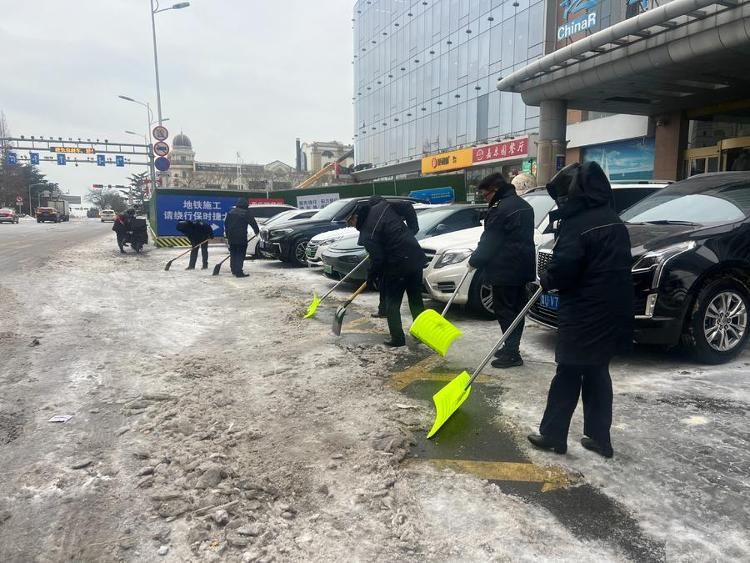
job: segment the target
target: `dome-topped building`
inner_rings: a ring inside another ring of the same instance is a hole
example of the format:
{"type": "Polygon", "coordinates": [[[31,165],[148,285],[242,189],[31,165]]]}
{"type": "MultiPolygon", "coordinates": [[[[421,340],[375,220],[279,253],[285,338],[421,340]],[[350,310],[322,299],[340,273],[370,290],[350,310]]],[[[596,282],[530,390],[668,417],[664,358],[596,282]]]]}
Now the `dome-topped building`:
{"type": "Polygon", "coordinates": [[[178,148],[176,147],[192,149],[192,144],[189,138],[183,133],[181,132],[173,138],[173,147],[178,148]]]}

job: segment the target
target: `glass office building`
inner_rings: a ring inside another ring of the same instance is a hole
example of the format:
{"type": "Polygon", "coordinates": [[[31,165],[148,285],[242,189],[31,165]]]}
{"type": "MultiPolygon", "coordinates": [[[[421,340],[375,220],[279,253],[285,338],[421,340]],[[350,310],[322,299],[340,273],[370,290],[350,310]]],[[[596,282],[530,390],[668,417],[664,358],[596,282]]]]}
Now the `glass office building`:
{"type": "Polygon", "coordinates": [[[360,0],[355,4],[353,16],[354,42],[354,76],[355,152],[356,164],[378,167],[418,159],[426,155],[459,147],[538,131],[539,107],[525,106],[518,94],[497,92],[496,79],[524,66],[544,54],[544,0],[360,0]]]}

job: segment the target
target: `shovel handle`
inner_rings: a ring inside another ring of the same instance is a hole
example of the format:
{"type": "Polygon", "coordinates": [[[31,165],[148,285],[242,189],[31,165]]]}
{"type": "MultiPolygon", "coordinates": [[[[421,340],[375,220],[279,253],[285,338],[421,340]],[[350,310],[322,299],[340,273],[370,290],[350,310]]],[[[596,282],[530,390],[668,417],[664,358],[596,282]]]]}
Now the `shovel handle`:
{"type": "Polygon", "coordinates": [[[460,289],[470,273],[477,270],[471,269],[467,267],[466,271],[460,280],[441,314],[444,318],[456,297],[460,289]]]}
{"type": "Polygon", "coordinates": [[[487,364],[501,346],[522,320],[539,297],[543,291],[540,285],[524,307],[498,341],[492,349],[476,369],[473,373],[464,390],[469,388],[481,371],[487,364]]]}
{"type": "Polygon", "coordinates": [[[350,297],[345,304],[344,307],[348,307],[354,300],[357,296],[365,290],[367,286],[368,285],[366,281],[350,296],[350,297]]]}
{"type": "Polygon", "coordinates": [[[331,295],[331,293],[343,283],[363,265],[369,259],[369,255],[366,255],[364,259],[361,261],[348,273],[338,282],[325,294],[320,299],[321,302],[331,295]]]}

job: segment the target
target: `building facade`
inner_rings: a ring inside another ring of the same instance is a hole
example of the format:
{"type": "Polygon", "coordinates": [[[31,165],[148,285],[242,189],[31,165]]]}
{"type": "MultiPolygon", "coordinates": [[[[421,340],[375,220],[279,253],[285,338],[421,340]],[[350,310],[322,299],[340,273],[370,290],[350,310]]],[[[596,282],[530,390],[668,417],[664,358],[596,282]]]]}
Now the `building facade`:
{"type": "Polygon", "coordinates": [[[302,143],[301,148],[301,158],[300,167],[301,171],[309,173],[315,173],[319,171],[324,167],[334,161],[341,160],[340,165],[347,168],[353,165],[354,161],[353,157],[342,158],[352,151],[352,146],[336,141],[324,142],[316,141],[302,143]]]}
{"type": "Polygon", "coordinates": [[[451,150],[535,133],[539,126],[539,108],[525,105],[518,94],[496,92],[495,81],[499,75],[507,74],[542,56],[544,49],[544,0],[434,0],[426,1],[396,0],[359,0],[354,7],[354,143],[357,169],[378,168],[410,161],[419,162],[423,157],[451,150]]]}
{"type": "Polygon", "coordinates": [[[271,191],[281,189],[288,189],[300,183],[309,174],[297,172],[294,167],[277,160],[265,165],[247,164],[240,161],[233,163],[209,162],[198,161],[190,139],[185,134],[181,133],[174,137],[169,157],[171,164],[169,171],[160,175],[162,187],[171,188],[246,191],[271,191]]]}

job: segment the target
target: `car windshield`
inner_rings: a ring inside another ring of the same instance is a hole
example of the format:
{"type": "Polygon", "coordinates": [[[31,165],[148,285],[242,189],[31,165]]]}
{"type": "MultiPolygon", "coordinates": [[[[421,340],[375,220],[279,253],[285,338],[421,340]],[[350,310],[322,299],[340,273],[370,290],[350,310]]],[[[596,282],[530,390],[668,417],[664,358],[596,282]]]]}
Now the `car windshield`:
{"type": "Polygon", "coordinates": [[[524,200],[531,205],[534,215],[534,220],[535,228],[539,226],[543,220],[555,206],[554,200],[547,194],[542,192],[540,192],[533,194],[528,194],[523,196],[524,200]]]}
{"type": "Polygon", "coordinates": [[[746,218],[750,212],[750,182],[745,178],[741,181],[726,180],[719,185],[714,177],[692,179],[674,184],[641,201],[622,214],[622,219],[629,223],[666,223],[707,225],[731,222],[746,218]]]}
{"type": "Polygon", "coordinates": [[[335,217],[345,208],[351,203],[351,199],[341,199],[343,200],[338,200],[331,203],[316,213],[311,219],[325,221],[330,221],[335,217]]]}
{"type": "Polygon", "coordinates": [[[424,235],[441,223],[447,218],[456,213],[457,209],[453,208],[439,207],[434,209],[425,209],[417,210],[419,229],[417,235],[424,235]]]}
{"type": "Polygon", "coordinates": [[[274,216],[267,220],[265,224],[268,225],[268,224],[282,222],[292,218],[296,214],[298,213],[298,210],[293,210],[284,211],[274,216]]]}

